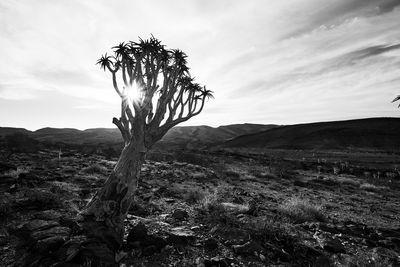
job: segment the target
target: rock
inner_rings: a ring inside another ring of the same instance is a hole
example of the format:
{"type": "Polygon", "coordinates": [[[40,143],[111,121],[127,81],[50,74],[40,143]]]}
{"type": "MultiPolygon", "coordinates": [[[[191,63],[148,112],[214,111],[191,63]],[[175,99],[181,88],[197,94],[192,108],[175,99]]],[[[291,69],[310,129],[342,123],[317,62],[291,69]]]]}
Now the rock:
{"type": "Polygon", "coordinates": [[[147,234],[147,229],[145,225],[141,222],[139,222],[139,223],[132,227],[132,228],[129,232],[127,237],[127,241],[128,245],[131,244],[131,245],[136,242],[141,242],[145,241],[148,235],[147,234]]]}
{"type": "Polygon", "coordinates": [[[79,218],[78,216],[76,219],[73,219],[69,217],[64,215],[65,216],[61,216],[59,220],[60,225],[70,228],[74,234],[78,233],[82,230],[81,227],[78,222],[79,218]]]}
{"type": "Polygon", "coordinates": [[[192,174],[192,178],[197,179],[205,179],[207,177],[205,173],[200,172],[196,172],[192,174]]]}
{"type": "Polygon", "coordinates": [[[17,191],[18,187],[18,185],[16,184],[12,184],[7,191],[10,193],[13,193],[17,191]]]}
{"type": "Polygon", "coordinates": [[[9,235],[6,229],[2,228],[0,228],[0,246],[4,246],[4,245],[8,244],[8,239],[9,235]]]}
{"type": "Polygon", "coordinates": [[[11,184],[16,182],[16,179],[13,177],[9,175],[4,175],[0,176],[0,184],[11,184]]]}
{"type": "Polygon", "coordinates": [[[46,253],[50,252],[55,251],[63,245],[66,239],[66,237],[64,236],[53,236],[38,241],[36,244],[34,249],[39,252],[42,253],[46,253]]]}
{"type": "Polygon", "coordinates": [[[163,238],[158,236],[152,235],[148,235],[141,243],[143,247],[154,246],[159,251],[167,245],[167,241],[163,238]]]}
{"type": "Polygon", "coordinates": [[[320,233],[317,231],[314,235],[313,237],[316,239],[320,247],[329,252],[334,253],[346,253],[345,248],[341,242],[341,241],[335,238],[332,238],[325,234],[321,233],[320,233]]]}
{"type": "Polygon", "coordinates": [[[35,218],[43,220],[50,220],[55,221],[60,219],[61,215],[61,213],[55,210],[44,210],[46,211],[41,211],[36,213],[34,216],[35,218]]]}
{"type": "Polygon", "coordinates": [[[57,221],[47,220],[35,219],[23,225],[22,228],[25,229],[30,232],[43,230],[56,226],[60,225],[59,224],[57,221]]]}
{"type": "Polygon", "coordinates": [[[185,227],[175,227],[177,228],[173,228],[166,234],[168,234],[167,241],[169,244],[182,245],[187,245],[195,240],[196,236],[195,238],[194,232],[189,229],[185,227]]]}
{"type": "Polygon", "coordinates": [[[257,216],[259,211],[259,208],[257,203],[256,200],[252,199],[253,200],[249,201],[248,207],[249,205],[247,212],[245,213],[253,216],[257,216]]]}
{"type": "Polygon", "coordinates": [[[143,206],[137,203],[133,203],[130,208],[129,210],[129,214],[136,215],[136,216],[145,217],[150,215],[149,211],[143,206]]]}
{"type": "Polygon", "coordinates": [[[35,240],[41,240],[46,238],[58,236],[65,237],[69,236],[71,232],[71,229],[67,227],[57,226],[44,230],[32,232],[31,237],[35,240]]]}
{"type": "Polygon", "coordinates": [[[164,201],[167,203],[171,203],[175,202],[175,199],[171,198],[164,198],[164,201]]]}
{"type": "Polygon", "coordinates": [[[214,249],[218,248],[218,241],[214,238],[211,237],[211,238],[206,239],[204,242],[204,247],[209,250],[216,250],[214,249]]]}
{"type": "Polygon", "coordinates": [[[153,245],[149,246],[148,246],[143,249],[142,252],[144,256],[148,256],[152,255],[158,251],[157,247],[153,245]]]}
{"type": "Polygon", "coordinates": [[[17,170],[17,166],[14,165],[6,162],[0,162],[0,172],[4,172],[13,170],[17,170]]]}
{"type": "Polygon", "coordinates": [[[253,255],[264,252],[264,248],[259,244],[254,241],[249,241],[242,245],[233,245],[233,250],[234,248],[235,253],[243,255],[253,255]]]}
{"type": "MultiPolygon", "coordinates": [[[[373,258],[378,259],[387,259],[393,263],[400,264],[400,254],[397,252],[396,251],[380,247],[379,247],[372,249],[373,258]]],[[[397,265],[392,265],[395,266],[399,266],[397,265]]]]}
{"type": "Polygon", "coordinates": [[[227,267],[231,266],[230,264],[234,261],[231,259],[218,256],[217,256],[210,259],[205,259],[204,262],[204,266],[207,267],[227,267]]]}
{"type": "Polygon", "coordinates": [[[182,221],[188,218],[189,216],[186,210],[178,208],[174,210],[171,216],[176,220],[181,221],[182,221]]]}

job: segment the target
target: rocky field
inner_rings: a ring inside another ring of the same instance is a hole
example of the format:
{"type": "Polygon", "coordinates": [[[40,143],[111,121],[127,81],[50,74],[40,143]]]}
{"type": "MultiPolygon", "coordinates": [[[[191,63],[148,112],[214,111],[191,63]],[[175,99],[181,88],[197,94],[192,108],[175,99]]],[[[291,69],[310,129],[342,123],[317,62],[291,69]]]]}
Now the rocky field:
{"type": "MultiPolygon", "coordinates": [[[[126,242],[115,258],[121,266],[400,266],[400,180],[398,170],[390,164],[383,164],[370,168],[368,160],[360,161],[360,157],[348,157],[345,161],[322,159],[309,152],[294,158],[289,151],[285,155],[233,153],[219,152],[183,152],[174,158],[162,157],[154,153],[142,168],[141,182],[126,222],[126,242]]],[[[0,163],[0,260],[1,266],[52,266],[53,252],[68,242],[78,242],[80,227],[75,221],[79,212],[103,183],[116,162],[94,154],[86,155],[76,151],[65,151],[60,156],[58,151],[45,149],[36,153],[19,153],[11,155],[10,160],[0,163]]],[[[66,252],[71,267],[86,250],[83,246],[66,252]]],[[[397,155],[389,156],[397,161],[397,155]]]]}

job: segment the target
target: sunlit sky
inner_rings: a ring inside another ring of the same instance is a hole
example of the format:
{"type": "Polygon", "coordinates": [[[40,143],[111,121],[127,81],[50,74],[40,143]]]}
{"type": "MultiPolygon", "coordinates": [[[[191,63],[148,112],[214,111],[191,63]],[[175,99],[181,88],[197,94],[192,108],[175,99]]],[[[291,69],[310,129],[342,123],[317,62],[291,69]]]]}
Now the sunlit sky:
{"type": "Polygon", "coordinates": [[[136,40],[140,37],[147,38],[152,34],[159,39],[169,48],[179,48],[187,53],[192,76],[215,92],[215,98],[207,103],[202,113],[185,124],[215,126],[238,123],[288,124],[372,117],[398,117],[400,110],[390,102],[400,91],[400,0],[267,0],[150,0],[145,1],[67,0],[0,0],[0,126],[22,127],[32,130],[44,127],[71,127],[81,129],[97,127],[114,127],[110,120],[119,113],[120,99],[113,89],[109,73],[102,72],[94,63],[105,52],[111,52],[111,47],[122,41],[136,40]]]}

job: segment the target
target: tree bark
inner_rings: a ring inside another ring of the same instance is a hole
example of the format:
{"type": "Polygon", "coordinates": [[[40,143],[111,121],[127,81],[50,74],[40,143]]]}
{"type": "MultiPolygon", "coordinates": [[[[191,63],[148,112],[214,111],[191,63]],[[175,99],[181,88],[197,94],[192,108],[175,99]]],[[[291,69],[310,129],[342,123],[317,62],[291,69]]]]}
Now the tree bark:
{"type": "Polygon", "coordinates": [[[133,199],[133,194],[138,185],[141,166],[144,161],[146,153],[144,149],[144,138],[136,136],[125,146],[117,163],[111,174],[102,188],[96,194],[88,204],[82,213],[83,217],[83,228],[86,235],[90,238],[95,238],[105,243],[111,250],[116,251],[121,247],[124,233],[124,219],[125,219],[133,199]]]}

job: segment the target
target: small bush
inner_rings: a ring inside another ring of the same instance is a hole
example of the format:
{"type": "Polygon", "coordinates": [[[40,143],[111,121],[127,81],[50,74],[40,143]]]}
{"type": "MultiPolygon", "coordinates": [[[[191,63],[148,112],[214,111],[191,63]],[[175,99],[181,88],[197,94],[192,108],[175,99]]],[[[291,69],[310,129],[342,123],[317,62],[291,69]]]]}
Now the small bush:
{"type": "Polygon", "coordinates": [[[108,170],[107,168],[101,165],[97,164],[94,164],[90,166],[85,168],[83,171],[86,173],[91,174],[103,174],[103,175],[107,174],[108,170]]]}
{"type": "Polygon", "coordinates": [[[342,184],[349,185],[357,186],[360,185],[360,182],[356,180],[355,180],[352,178],[345,177],[341,177],[338,181],[342,184]]]}
{"type": "Polygon", "coordinates": [[[4,175],[10,176],[14,178],[18,178],[21,173],[29,173],[31,169],[32,168],[26,167],[18,167],[17,170],[12,170],[5,173],[4,175]]]}
{"type": "Polygon", "coordinates": [[[11,213],[12,211],[12,206],[9,200],[5,199],[0,199],[0,218],[5,219],[3,218],[7,218],[11,213]]]}
{"type": "Polygon", "coordinates": [[[43,190],[44,189],[31,189],[25,193],[25,195],[28,199],[27,204],[37,207],[41,209],[52,208],[62,207],[64,205],[63,204],[59,196],[51,192],[43,190]]]}
{"type": "Polygon", "coordinates": [[[236,171],[231,169],[232,170],[227,170],[223,173],[228,177],[233,178],[240,178],[241,174],[240,173],[236,171]]]}
{"type": "Polygon", "coordinates": [[[207,158],[203,155],[188,151],[180,151],[174,153],[174,159],[179,162],[184,162],[192,164],[201,166],[205,166],[205,167],[209,165],[207,161],[207,158]]]}
{"type": "Polygon", "coordinates": [[[188,190],[184,195],[184,199],[187,203],[192,204],[200,202],[204,197],[205,197],[203,192],[201,192],[198,190],[188,190]]]}
{"type": "Polygon", "coordinates": [[[372,184],[368,183],[364,183],[360,185],[360,189],[367,191],[375,191],[379,190],[379,187],[376,186],[372,184]]]}
{"type": "Polygon", "coordinates": [[[212,191],[207,191],[203,196],[201,203],[202,208],[203,208],[207,210],[213,209],[214,207],[219,206],[221,205],[219,200],[218,191],[219,190],[216,190],[212,191]]]}
{"type": "Polygon", "coordinates": [[[313,204],[306,200],[297,197],[293,197],[286,202],[280,205],[279,209],[283,214],[287,216],[295,223],[301,223],[309,221],[325,221],[325,218],[321,211],[321,207],[313,204]]]}

